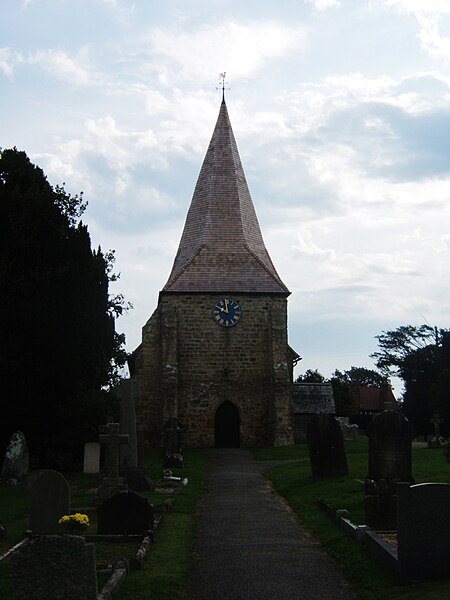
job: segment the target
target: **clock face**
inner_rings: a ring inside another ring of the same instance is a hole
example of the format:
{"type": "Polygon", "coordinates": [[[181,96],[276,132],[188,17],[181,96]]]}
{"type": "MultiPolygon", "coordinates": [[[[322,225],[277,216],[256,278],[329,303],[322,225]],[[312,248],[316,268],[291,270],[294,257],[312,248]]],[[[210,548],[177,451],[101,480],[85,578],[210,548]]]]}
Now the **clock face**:
{"type": "Polygon", "coordinates": [[[216,323],[221,326],[225,327],[229,327],[237,324],[240,319],[241,315],[241,308],[238,302],[234,300],[225,298],[220,300],[214,305],[213,310],[213,317],[216,323]]]}

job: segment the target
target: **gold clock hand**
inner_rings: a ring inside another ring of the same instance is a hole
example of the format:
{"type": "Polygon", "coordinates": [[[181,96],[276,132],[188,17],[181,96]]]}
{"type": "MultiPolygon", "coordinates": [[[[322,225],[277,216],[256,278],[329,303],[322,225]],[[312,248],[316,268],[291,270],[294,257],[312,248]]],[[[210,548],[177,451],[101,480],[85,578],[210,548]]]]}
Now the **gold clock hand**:
{"type": "Polygon", "coordinates": [[[228,300],[226,299],[224,299],[225,307],[224,312],[227,313],[229,312],[228,307],[228,300]]]}

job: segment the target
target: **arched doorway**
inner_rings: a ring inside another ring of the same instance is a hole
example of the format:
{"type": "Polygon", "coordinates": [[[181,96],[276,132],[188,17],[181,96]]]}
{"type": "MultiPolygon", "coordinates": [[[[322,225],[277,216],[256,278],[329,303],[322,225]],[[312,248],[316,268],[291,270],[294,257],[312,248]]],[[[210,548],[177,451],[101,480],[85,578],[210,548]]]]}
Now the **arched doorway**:
{"type": "Polygon", "coordinates": [[[240,420],[239,413],[235,405],[230,401],[224,401],[218,408],[215,417],[215,448],[233,448],[240,447],[240,420]]]}

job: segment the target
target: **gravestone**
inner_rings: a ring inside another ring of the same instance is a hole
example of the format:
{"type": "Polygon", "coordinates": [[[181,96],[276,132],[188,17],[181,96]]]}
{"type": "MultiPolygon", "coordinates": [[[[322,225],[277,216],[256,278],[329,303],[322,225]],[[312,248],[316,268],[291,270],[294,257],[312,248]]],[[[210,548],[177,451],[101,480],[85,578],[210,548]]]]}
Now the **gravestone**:
{"type": "Polygon", "coordinates": [[[132,385],[133,383],[131,379],[124,379],[116,389],[116,395],[119,401],[120,417],[120,430],[121,434],[129,435],[129,439],[128,444],[120,446],[120,469],[133,469],[137,468],[137,435],[136,416],[132,385]]]}
{"type": "Polygon", "coordinates": [[[183,456],[181,452],[180,439],[181,428],[177,418],[171,418],[166,423],[164,429],[164,468],[182,468],[184,464],[183,456]]]}
{"type": "Polygon", "coordinates": [[[376,529],[396,529],[397,514],[396,507],[396,483],[401,482],[415,483],[412,473],[412,451],[413,429],[411,423],[398,411],[387,410],[380,413],[374,417],[367,430],[369,441],[369,471],[365,483],[365,494],[366,524],[376,529]]]}
{"type": "Polygon", "coordinates": [[[106,433],[99,435],[100,442],[105,448],[105,456],[104,475],[100,483],[98,490],[98,499],[101,500],[113,495],[118,491],[123,488],[124,484],[123,479],[119,473],[119,453],[120,445],[128,443],[129,435],[121,435],[119,432],[119,423],[108,422],[105,429],[106,433]]]}
{"type": "Polygon", "coordinates": [[[116,390],[116,394],[119,401],[120,411],[120,428],[121,434],[129,435],[129,440],[128,444],[120,446],[120,474],[123,478],[128,488],[133,491],[146,491],[154,489],[154,485],[150,479],[145,473],[143,467],[143,461],[139,461],[141,466],[138,466],[138,435],[136,421],[136,417],[133,393],[133,381],[130,379],[124,379],[120,384],[116,390]]]}
{"type": "Polygon", "coordinates": [[[104,501],[98,508],[98,534],[121,535],[142,534],[149,530],[153,529],[154,512],[153,507],[147,500],[130,491],[121,491],[104,501]]]}
{"type": "Polygon", "coordinates": [[[29,455],[25,437],[21,431],[16,431],[11,437],[6,450],[3,463],[1,478],[9,485],[17,485],[27,473],[29,468],[29,455]]]}
{"type": "Polygon", "coordinates": [[[100,444],[96,442],[87,442],[84,446],[84,454],[83,473],[90,474],[98,474],[100,471],[100,444]]]}
{"type": "Polygon", "coordinates": [[[139,469],[144,469],[145,451],[145,433],[143,427],[138,425],[137,430],[137,465],[139,469]]]}
{"type": "Polygon", "coordinates": [[[400,574],[403,579],[420,579],[450,576],[450,485],[441,483],[430,483],[411,486],[407,483],[397,483],[398,561],[400,574]]]}
{"type": "Polygon", "coordinates": [[[30,491],[30,528],[33,534],[49,534],[61,532],[58,522],[61,517],[70,513],[70,488],[68,483],[64,477],[56,471],[50,470],[43,470],[38,476],[32,485],[30,491]]]}
{"type": "Polygon", "coordinates": [[[312,473],[313,477],[322,478],[344,476],[348,475],[348,469],[342,433],[340,425],[332,415],[326,414],[317,414],[311,420],[308,425],[307,432],[307,439],[312,473]]]}
{"type": "Polygon", "coordinates": [[[350,440],[354,440],[358,439],[359,433],[359,427],[355,424],[351,424],[348,417],[336,417],[337,422],[338,421],[342,431],[344,440],[348,441],[350,440]]]}
{"type": "Polygon", "coordinates": [[[434,413],[431,419],[430,418],[430,422],[434,427],[434,434],[428,441],[428,448],[438,448],[446,445],[447,441],[441,434],[440,430],[440,426],[444,421],[439,415],[438,413],[434,413]]]}
{"type": "Polygon", "coordinates": [[[66,535],[62,536],[41,536],[32,540],[12,555],[11,560],[15,591],[15,600],[97,600],[97,582],[94,544],[87,544],[83,537],[66,535]]]}

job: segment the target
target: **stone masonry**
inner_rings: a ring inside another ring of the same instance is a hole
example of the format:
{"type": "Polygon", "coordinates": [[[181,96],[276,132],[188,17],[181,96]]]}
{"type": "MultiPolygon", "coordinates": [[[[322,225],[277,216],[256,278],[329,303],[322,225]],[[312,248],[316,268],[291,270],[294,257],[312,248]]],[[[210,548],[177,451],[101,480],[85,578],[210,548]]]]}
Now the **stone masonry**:
{"type": "Polygon", "coordinates": [[[160,439],[162,424],[172,417],[179,418],[182,430],[182,446],[214,446],[214,419],[217,409],[224,400],[231,400],[238,409],[241,423],[241,446],[281,445],[292,443],[291,367],[289,361],[286,324],[286,298],[238,294],[230,295],[242,305],[242,319],[235,327],[225,329],[217,325],[212,318],[212,307],[220,297],[216,294],[164,295],[158,308],[143,329],[143,343],[136,354],[136,370],[141,373],[138,410],[153,439],[160,439]],[[160,355],[156,351],[159,338],[162,342],[160,355]]]}

